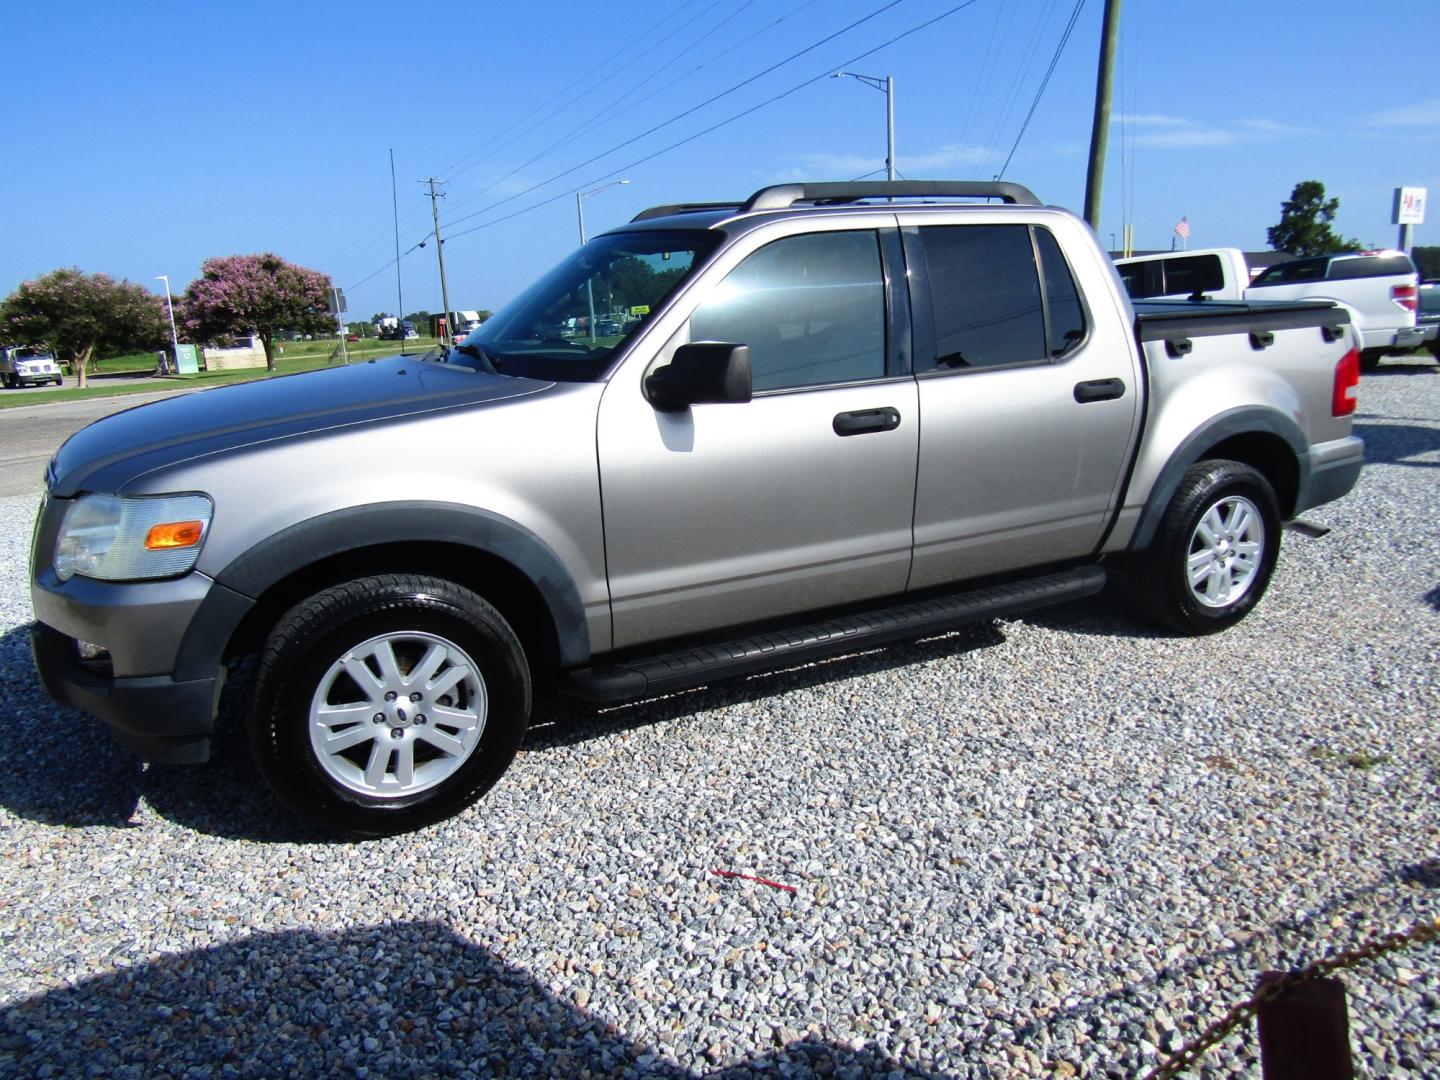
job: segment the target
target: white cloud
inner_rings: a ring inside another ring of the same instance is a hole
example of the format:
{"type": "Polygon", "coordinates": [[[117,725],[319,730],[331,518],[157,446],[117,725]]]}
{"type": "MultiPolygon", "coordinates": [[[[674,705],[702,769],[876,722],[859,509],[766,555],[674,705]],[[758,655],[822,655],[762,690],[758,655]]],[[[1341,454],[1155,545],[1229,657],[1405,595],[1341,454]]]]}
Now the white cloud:
{"type": "Polygon", "coordinates": [[[1311,129],[1261,118],[1241,118],[1218,127],[1185,118],[1156,114],[1123,114],[1112,120],[1112,126],[1130,125],[1135,131],[1131,138],[1133,145],[1144,147],[1171,148],[1217,147],[1261,142],[1316,133],[1311,129]]]}
{"type": "Polygon", "coordinates": [[[1372,114],[1365,119],[1365,123],[1372,126],[1395,127],[1440,126],[1440,99],[1433,99],[1423,102],[1419,102],[1400,108],[1372,114]]]}

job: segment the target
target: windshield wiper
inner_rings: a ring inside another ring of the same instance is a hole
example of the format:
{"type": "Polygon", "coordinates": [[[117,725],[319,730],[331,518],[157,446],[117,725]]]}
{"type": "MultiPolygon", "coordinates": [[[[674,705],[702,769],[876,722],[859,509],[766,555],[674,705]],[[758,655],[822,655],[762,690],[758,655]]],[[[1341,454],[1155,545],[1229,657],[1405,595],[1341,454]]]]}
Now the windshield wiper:
{"type": "Polygon", "coordinates": [[[498,364],[477,344],[468,342],[454,347],[452,351],[477,359],[481,364],[486,372],[490,374],[499,374],[498,364]]]}

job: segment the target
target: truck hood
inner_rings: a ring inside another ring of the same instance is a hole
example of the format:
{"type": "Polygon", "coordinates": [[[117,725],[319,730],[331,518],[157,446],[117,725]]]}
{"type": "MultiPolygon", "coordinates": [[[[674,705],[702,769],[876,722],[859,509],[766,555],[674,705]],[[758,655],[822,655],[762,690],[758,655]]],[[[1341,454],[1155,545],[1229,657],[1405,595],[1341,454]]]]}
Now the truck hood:
{"type": "Polygon", "coordinates": [[[397,357],[207,390],[143,405],[100,419],[73,435],[54,456],[46,473],[49,493],[65,498],[85,491],[117,492],[144,473],[189,460],[277,439],[312,434],[336,428],[497,401],[543,391],[554,383],[490,374],[409,357],[397,357]]]}

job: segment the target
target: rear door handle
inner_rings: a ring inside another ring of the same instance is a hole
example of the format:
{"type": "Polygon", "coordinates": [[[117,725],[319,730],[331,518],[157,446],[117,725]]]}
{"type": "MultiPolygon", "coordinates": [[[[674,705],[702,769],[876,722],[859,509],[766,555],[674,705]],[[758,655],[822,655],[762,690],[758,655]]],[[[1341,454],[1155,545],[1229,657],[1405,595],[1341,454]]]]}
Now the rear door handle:
{"type": "Polygon", "coordinates": [[[897,410],[890,407],[841,413],[835,416],[832,425],[834,432],[841,437],[873,432],[891,431],[899,427],[901,418],[897,410]]]}
{"type": "Polygon", "coordinates": [[[1117,378],[1104,379],[1081,382],[1074,387],[1074,398],[1079,403],[1087,403],[1121,398],[1125,392],[1125,384],[1121,379],[1117,378]]]}

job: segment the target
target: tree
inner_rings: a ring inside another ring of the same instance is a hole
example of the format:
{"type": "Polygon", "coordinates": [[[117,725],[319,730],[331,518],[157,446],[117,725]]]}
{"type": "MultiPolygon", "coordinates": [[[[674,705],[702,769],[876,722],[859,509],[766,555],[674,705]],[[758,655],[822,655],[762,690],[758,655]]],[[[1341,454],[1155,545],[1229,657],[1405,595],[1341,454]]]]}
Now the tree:
{"type": "Polygon", "coordinates": [[[431,313],[426,310],[420,310],[411,313],[404,316],[404,320],[412,322],[416,330],[423,334],[429,334],[429,330],[431,317],[431,313]]]}
{"type": "Polygon", "coordinates": [[[189,335],[201,341],[239,334],[254,334],[261,339],[269,371],[276,370],[272,341],[276,332],[282,329],[319,334],[336,333],[336,320],[327,310],[330,278],[323,273],[286,262],[276,254],[266,253],[211,258],[202,263],[201,276],[190,284],[179,304],[179,315],[189,335]]]}
{"type": "Polygon", "coordinates": [[[12,344],[44,344],[69,365],[80,387],[88,385],[88,366],[98,349],[149,350],[163,346],[169,336],[164,300],[141,285],[117,280],[103,273],[87,274],[75,268],[57,270],[22,284],[0,304],[0,335],[12,344]]]}
{"type": "Polygon", "coordinates": [[[1315,179],[1296,183],[1288,202],[1283,203],[1280,222],[1266,231],[1272,249],[1303,257],[1362,250],[1358,242],[1341,238],[1329,227],[1339,208],[1339,198],[1326,199],[1324,185],[1315,179]]]}

